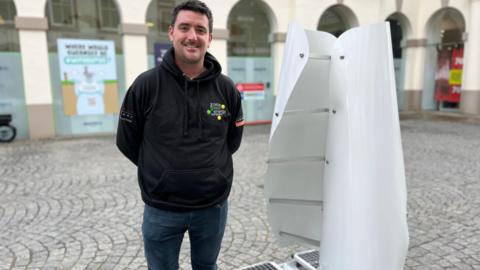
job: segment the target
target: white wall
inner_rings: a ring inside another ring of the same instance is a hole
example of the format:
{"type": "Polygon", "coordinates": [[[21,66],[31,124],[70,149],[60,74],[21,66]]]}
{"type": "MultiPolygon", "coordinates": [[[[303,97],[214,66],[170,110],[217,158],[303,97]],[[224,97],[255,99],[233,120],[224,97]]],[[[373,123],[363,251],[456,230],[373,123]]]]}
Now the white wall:
{"type": "Polygon", "coordinates": [[[17,16],[28,17],[44,17],[45,15],[44,13],[47,0],[14,0],[16,7],[17,12],[17,16]]]}
{"type": "MultiPolygon", "coordinates": [[[[24,83],[25,96],[27,105],[52,104],[52,96],[50,78],[47,43],[46,32],[42,30],[24,30],[19,30],[20,51],[22,55],[22,68],[24,83]]],[[[45,9],[46,0],[18,0],[13,2],[16,4],[17,17],[32,17],[43,18],[45,9]]]]}
{"type": "MultiPolygon", "coordinates": [[[[21,49],[24,57],[28,57],[23,66],[27,103],[31,104],[52,103],[46,35],[41,31],[30,31],[20,30],[21,49]]],[[[326,9],[341,2],[336,0],[258,0],[263,2],[267,8],[272,22],[272,33],[286,33],[289,21],[297,21],[307,29],[316,29],[319,19],[326,9]]],[[[429,19],[442,7],[442,0],[404,0],[400,11],[406,16],[411,26],[408,39],[425,39],[427,35],[427,27],[429,19]]],[[[352,10],[361,25],[383,21],[397,9],[397,0],[344,0],[342,4],[352,10]]],[[[124,45],[126,81],[128,85],[141,71],[147,70],[147,51],[146,36],[126,35],[122,38],[124,45]]],[[[423,48],[410,48],[406,54],[407,64],[405,88],[422,89],[422,76],[425,66],[423,48]]],[[[142,25],[146,23],[147,8],[152,0],[115,0],[118,6],[122,23],[142,25]]],[[[205,0],[206,4],[212,9],[215,29],[227,29],[228,16],[234,6],[240,0],[205,0]]],[[[17,15],[21,17],[45,17],[45,8],[47,0],[15,0],[17,15]]],[[[449,0],[449,6],[457,9],[464,16],[467,31],[472,31],[470,25],[470,16],[471,0],[449,0]]],[[[223,40],[214,40],[210,49],[211,53],[218,57],[226,72],[226,57],[227,42],[223,40]]],[[[283,53],[283,44],[275,44],[273,54],[275,65],[275,78],[279,73],[283,53]]]]}
{"type": "Polygon", "coordinates": [[[146,16],[148,5],[150,4],[150,0],[116,0],[117,4],[121,17],[121,21],[124,23],[137,23],[142,24],[146,23],[146,16]]]}
{"type": "Polygon", "coordinates": [[[346,0],[343,4],[350,8],[357,18],[360,25],[365,25],[375,23],[382,22],[385,18],[380,17],[380,0],[366,0],[362,1],[354,0],[346,0]]]}

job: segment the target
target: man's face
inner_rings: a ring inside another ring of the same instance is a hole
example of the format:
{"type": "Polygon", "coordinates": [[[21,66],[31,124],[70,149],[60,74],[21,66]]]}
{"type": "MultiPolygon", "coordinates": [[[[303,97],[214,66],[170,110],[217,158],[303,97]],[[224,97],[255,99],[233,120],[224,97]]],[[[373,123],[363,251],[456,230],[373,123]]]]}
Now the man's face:
{"type": "Polygon", "coordinates": [[[207,16],[200,13],[187,10],[181,10],[178,14],[174,25],[169,27],[169,38],[172,43],[175,50],[175,57],[177,61],[192,65],[203,63],[203,59],[212,39],[212,35],[209,31],[208,27],[209,23],[207,16]]]}

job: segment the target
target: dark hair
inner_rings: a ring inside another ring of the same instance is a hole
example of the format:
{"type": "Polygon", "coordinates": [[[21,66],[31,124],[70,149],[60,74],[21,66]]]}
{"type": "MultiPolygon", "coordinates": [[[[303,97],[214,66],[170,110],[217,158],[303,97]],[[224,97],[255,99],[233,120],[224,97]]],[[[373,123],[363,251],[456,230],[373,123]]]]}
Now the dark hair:
{"type": "Polygon", "coordinates": [[[183,10],[186,10],[195,12],[200,13],[206,16],[207,16],[209,23],[209,30],[210,34],[212,32],[213,24],[213,18],[211,10],[208,7],[205,3],[197,0],[189,0],[178,5],[174,8],[172,14],[171,27],[174,27],[178,13],[183,10]]]}

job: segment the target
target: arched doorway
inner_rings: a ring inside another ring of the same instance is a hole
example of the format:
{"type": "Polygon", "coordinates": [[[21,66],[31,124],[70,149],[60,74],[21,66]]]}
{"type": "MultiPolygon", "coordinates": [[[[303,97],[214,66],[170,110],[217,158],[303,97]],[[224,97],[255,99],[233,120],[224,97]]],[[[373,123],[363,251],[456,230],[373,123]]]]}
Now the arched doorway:
{"type": "Polygon", "coordinates": [[[390,23],[390,27],[394,64],[395,76],[396,88],[397,100],[398,108],[401,109],[403,105],[403,96],[405,76],[405,61],[406,55],[404,51],[404,45],[407,35],[410,30],[408,20],[403,14],[399,13],[394,13],[385,20],[390,23]]]}
{"type": "Polygon", "coordinates": [[[463,47],[464,49],[463,34],[465,31],[465,21],[463,15],[457,10],[453,8],[443,8],[432,15],[427,24],[427,48],[425,65],[425,80],[422,98],[422,109],[427,110],[459,110],[461,82],[463,66],[463,47]]]}
{"type": "Polygon", "coordinates": [[[234,81],[242,94],[245,121],[252,123],[258,122],[271,121],[274,103],[273,78],[273,62],[271,54],[271,45],[269,41],[269,36],[272,31],[272,22],[268,7],[262,1],[256,0],[241,0],[234,6],[229,15],[228,20],[228,27],[230,35],[227,45],[228,67],[228,74],[234,81]]]}
{"type": "Polygon", "coordinates": [[[358,21],[356,17],[351,9],[343,5],[335,5],[328,8],[322,15],[317,26],[317,30],[327,32],[332,34],[337,37],[350,28],[358,26],[358,21]]]}
{"type": "Polygon", "coordinates": [[[13,0],[0,0],[0,114],[8,114],[12,116],[12,120],[11,124],[17,128],[17,139],[24,139],[28,138],[28,121],[22,73],[22,66],[18,33],[15,27],[14,19],[16,15],[16,8],[13,0]]]}
{"type": "Polygon", "coordinates": [[[161,57],[171,46],[168,36],[168,31],[171,21],[173,8],[183,1],[175,0],[152,0],[149,5],[146,16],[147,24],[149,27],[149,31],[147,39],[148,65],[150,69],[161,62],[161,57]]]}
{"type": "Polygon", "coordinates": [[[125,91],[124,64],[122,42],[121,37],[118,33],[120,22],[120,16],[115,0],[48,0],[46,6],[46,13],[49,23],[49,29],[47,33],[56,131],[57,135],[72,135],[110,133],[116,131],[119,105],[125,91]]]}

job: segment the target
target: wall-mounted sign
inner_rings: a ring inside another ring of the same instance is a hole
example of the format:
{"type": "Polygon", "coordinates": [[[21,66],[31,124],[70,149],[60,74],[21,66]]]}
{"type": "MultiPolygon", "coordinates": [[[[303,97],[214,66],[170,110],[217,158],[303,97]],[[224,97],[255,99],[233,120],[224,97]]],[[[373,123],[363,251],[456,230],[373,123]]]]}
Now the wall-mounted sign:
{"type": "Polygon", "coordinates": [[[63,98],[64,114],[68,116],[81,115],[97,115],[118,113],[118,89],[115,56],[115,48],[114,41],[69,39],[57,39],[60,70],[61,86],[61,90],[63,98]]]}
{"type": "Polygon", "coordinates": [[[265,99],[265,87],[264,83],[237,83],[236,86],[240,92],[243,100],[261,100],[265,99]]]}

